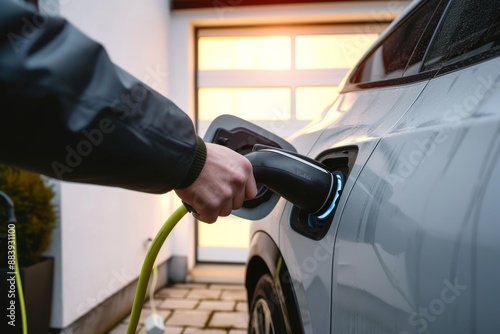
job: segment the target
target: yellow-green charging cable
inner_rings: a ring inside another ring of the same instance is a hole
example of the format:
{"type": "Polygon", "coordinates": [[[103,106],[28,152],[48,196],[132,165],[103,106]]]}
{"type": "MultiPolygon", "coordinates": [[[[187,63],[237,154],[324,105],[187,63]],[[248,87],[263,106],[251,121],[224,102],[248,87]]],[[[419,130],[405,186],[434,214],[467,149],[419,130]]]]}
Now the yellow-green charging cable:
{"type": "Polygon", "coordinates": [[[28,332],[27,317],[25,306],[24,294],[21,279],[18,261],[17,250],[17,239],[14,232],[15,255],[14,265],[17,290],[21,315],[22,328],[22,332],[23,334],[27,334],[28,332]]]}
{"type": "Polygon", "coordinates": [[[17,222],[14,211],[14,204],[12,200],[8,195],[1,191],[0,192],[0,203],[3,203],[5,207],[8,224],[8,241],[7,243],[9,260],[8,267],[10,272],[14,271],[15,281],[19,303],[19,308],[21,313],[22,333],[27,334],[28,330],[27,317],[23,289],[18,261],[18,253],[17,251],[18,247],[15,227],[17,222]],[[12,266],[11,260],[13,260],[13,269],[12,266]]]}
{"type": "Polygon", "coordinates": [[[133,304],[129,323],[128,325],[127,334],[135,334],[144,300],[151,271],[157,256],[164,242],[174,227],[188,211],[186,207],[182,205],[168,218],[152,242],[148,250],[141,270],[133,304]]]}

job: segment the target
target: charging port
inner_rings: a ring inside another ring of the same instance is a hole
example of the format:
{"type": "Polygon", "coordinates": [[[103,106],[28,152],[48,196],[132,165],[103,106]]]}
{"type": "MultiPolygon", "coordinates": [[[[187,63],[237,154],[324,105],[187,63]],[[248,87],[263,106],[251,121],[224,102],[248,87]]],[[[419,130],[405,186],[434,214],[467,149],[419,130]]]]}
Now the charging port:
{"type": "MultiPolygon", "coordinates": [[[[322,239],[328,231],[334,219],[339,198],[336,198],[332,204],[333,209],[324,217],[318,217],[308,213],[295,206],[293,206],[290,217],[291,227],[297,232],[309,238],[316,240],[322,239]]],[[[315,159],[327,167],[330,172],[338,172],[342,177],[342,182],[345,182],[348,178],[357,156],[358,148],[353,146],[325,151],[315,159]]]]}

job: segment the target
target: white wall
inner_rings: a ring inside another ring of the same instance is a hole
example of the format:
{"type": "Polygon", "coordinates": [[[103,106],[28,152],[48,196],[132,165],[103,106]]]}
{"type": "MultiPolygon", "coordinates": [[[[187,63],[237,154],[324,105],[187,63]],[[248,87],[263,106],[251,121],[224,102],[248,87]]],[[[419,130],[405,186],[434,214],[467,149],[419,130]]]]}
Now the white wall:
{"type": "MultiPolygon", "coordinates": [[[[54,255],[56,259],[54,303],[51,326],[57,328],[64,328],[125,285],[137,278],[146,252],[145,240],[155,236],[161,225],[173,210],[173,198],[169,195],[151,195],[119,189],[62,182],[58,185],[60,197],[60,224],[54,232],[54,243],[48,254],[54,255]]],[[[59,12],[83,31],[104,45],[113,61],[167,96],[169,0],[109,0],[105,1],[91,0],[59,0],[59,12]]],[[[171,246],[166,244],[158,258],[158,262],[166,260],[172,253],[171,246]]],[[[53,5],[54,0],[45,0],[42,5],[53,5]]]]}

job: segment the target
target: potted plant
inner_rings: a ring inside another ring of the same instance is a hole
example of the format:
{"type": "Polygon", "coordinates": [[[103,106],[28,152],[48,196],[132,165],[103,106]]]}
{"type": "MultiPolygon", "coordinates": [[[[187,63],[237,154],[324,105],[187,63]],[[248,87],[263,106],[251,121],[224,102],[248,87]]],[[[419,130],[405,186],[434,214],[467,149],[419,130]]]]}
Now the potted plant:
{"type": "MultiPolygon", "coordinates": [[[[52,231],[55,226],[55,211],[51,201],[54,195],[53,190],[40,175],[8,166],[0,165],[0,189],[10,197],[14,203],[15,214],[17,222],[14,229],[17,241],[17,253],[24,293],[29,333],[49,333],[53,278],[53,258],[43,257],[43,253],[50,247],[52,231]]],[[[6,311],[10,304],[9,291],[13,288],[6,279],[13,275],[8,275],[7,262],[7,242],[8,230],[6,212],[4,207],[0,205],[0,287],[2,287],[2,294],[0,298],[3,302],[1,309],[5,312],[0,327],[0,333],[22,333],[21,313],[19,307],[19,301],[16,297],[14,317],[5,317],[10,314],[6,311]],[[13,318],[15,326],[8,322],[13,318]]]]}

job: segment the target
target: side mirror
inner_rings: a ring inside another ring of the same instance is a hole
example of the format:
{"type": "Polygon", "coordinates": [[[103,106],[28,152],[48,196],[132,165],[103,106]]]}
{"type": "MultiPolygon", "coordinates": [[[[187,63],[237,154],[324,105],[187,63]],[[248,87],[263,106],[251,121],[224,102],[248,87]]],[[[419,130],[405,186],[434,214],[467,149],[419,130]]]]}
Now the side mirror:
{"type": "MultiPolygon", "coordinates": [[[[230,115],[223,115],[216,118],[210,125],[204,137],[205,142],[214,143],[225,146],[243,155],[250,153],[256,144],[268,146],[295,152],[297,151],[290,143],[278,136],[252,123],[237,117],[230,115]]],[[[232,214],[245,219],[256,220],[262,219],[272,211],[278,201],[280,196],[274,193],[263,185],[258,184],[258,195],[253,199],[245,202],[241,209],[233,211],[232,214]]]]}

